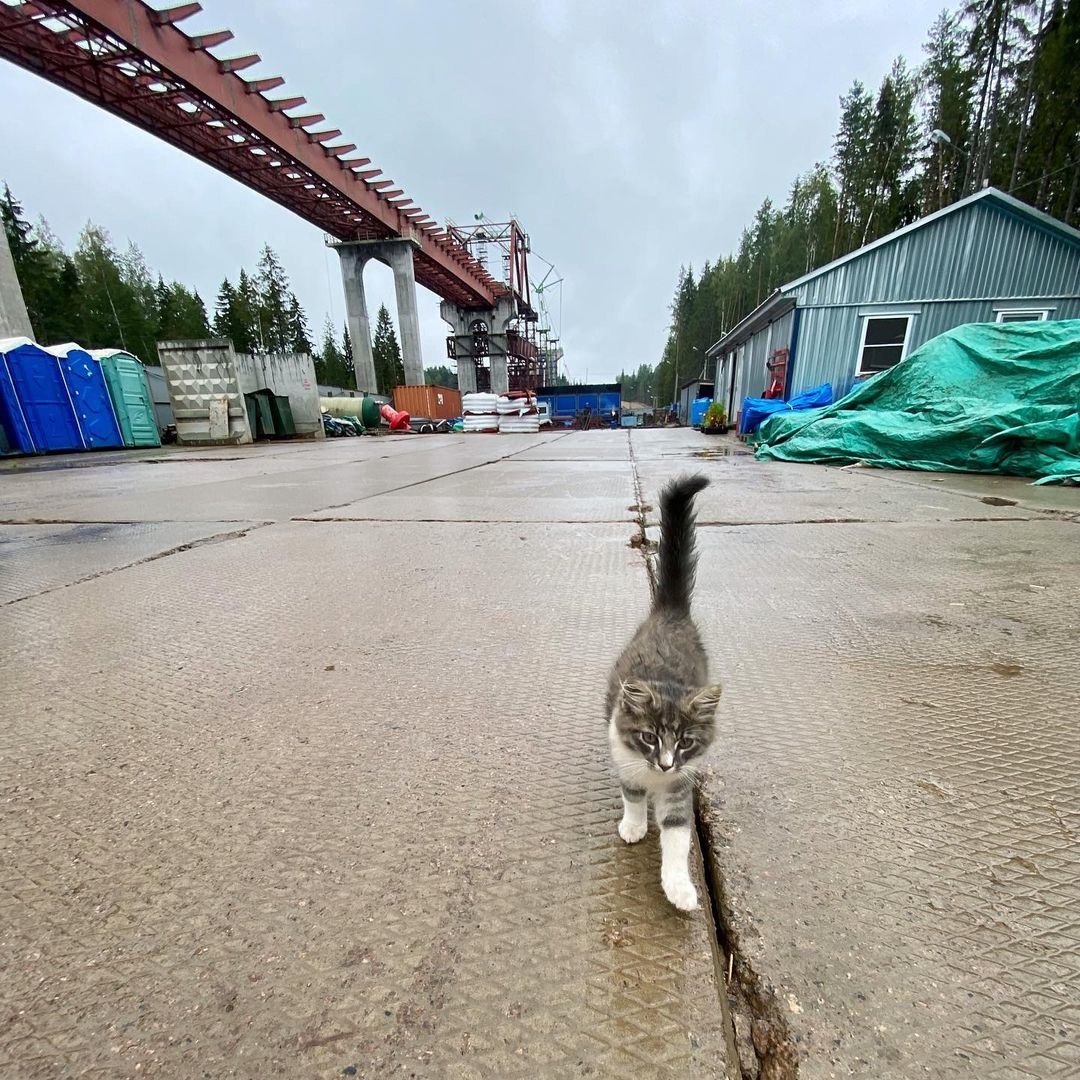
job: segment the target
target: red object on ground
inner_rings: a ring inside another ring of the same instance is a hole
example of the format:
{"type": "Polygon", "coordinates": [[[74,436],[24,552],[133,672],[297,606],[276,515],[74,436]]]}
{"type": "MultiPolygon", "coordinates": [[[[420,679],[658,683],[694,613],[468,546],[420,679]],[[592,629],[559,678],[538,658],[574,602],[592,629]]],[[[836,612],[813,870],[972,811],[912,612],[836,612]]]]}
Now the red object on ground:
{"type": "Polygon", "coordinates": [[[409,430],[410,420],[410,415],[405,412],[398,412],[390,404],[383,404],[380,408],[381,415],[386,419],[392,431],[405,431],[409,430]]]}

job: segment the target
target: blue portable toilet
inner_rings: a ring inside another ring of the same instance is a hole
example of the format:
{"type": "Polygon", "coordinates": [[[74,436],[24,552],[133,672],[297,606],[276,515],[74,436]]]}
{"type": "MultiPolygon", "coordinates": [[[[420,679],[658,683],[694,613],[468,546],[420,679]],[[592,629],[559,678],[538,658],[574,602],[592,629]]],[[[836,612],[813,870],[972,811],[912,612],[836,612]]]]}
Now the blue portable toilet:
{"type": "Polygon", "coordinates": [[[5,446],[3,452],[19,452],[29,454],[36,452],[36,448],[8,366],[6,355],[8,349],[30,342],[25,338],[14,338],[0,341],[0,425],[3,429],[5,446]]]}
{"type": "Polygon", "coordinates": [[[82,450],[85,446],[73,404],[56,357],[27,339],[8,339],[0,344],[6,368],[34,448],[37,452],[82,450]]]}
{"type": "Polygon", "coordinates": [[[121,448],[125,445],[100,362],[79,346],[70,342],[62,345],[49,347],[46,351],[57,357],[61,371],[69,392],[86,446],[91,449],[108,448],[121,448]]]}

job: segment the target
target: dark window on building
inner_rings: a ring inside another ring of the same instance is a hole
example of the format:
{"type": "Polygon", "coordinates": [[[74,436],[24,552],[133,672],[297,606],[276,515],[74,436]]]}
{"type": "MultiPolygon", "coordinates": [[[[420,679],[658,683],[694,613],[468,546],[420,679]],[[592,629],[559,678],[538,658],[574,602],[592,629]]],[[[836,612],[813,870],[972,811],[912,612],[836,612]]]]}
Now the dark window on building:
{"type": "Polygon", "coordinates": [[[1049,316],[1049,309],[1025,309],[1023,310],[998,310],[997,315],[997,323],[1032,321],[1045,321],[1049,316]]]}
{"type": "Polygon", "coordinates": [[[892,367],[904,359],[910,316],[873,316],[865,318],[863,339],[858,368],[858,375],[866,375],[882,371],[892,367]]]}

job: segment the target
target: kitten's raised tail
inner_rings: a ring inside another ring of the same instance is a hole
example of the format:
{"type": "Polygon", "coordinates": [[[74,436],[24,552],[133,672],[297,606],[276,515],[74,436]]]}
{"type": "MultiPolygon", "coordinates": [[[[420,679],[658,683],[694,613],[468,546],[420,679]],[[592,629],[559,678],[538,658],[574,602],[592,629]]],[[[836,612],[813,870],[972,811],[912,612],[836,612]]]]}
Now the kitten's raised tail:
{"type": "Polygon", "coordinates": [[[666,485],[660,493],[659,502],[661,513],[661,537],[658,561],[658,577],[653,603],[654,610],[662,609],[680,613],[689,613],[696,567],[694,499],[697,493],[709,485],[709,481],[704,475],[696,474],[677,478],[666,485]]]}

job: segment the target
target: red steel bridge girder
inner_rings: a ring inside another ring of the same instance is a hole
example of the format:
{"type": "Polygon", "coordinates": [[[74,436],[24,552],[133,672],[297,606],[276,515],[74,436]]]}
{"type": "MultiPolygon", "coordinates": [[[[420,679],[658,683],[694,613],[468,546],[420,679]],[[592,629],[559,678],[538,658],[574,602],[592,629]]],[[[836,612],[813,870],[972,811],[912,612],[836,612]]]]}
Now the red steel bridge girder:
{"type": "MultiPolygon", "coordinates": [[[[303,103],[301,99],[271,101],[261,95],[265,80],[246,81],[227,63],[205,51],[222,36],[189,37],[173,24],[198,8],[187,4],[165,18],[141,0],[35,0],[14,6],[0,1],[0,55],[104,108],[207,163],[289,209],[339,241],[412,237],[419,245],[414,257],[416,281],[443,298],[465,309],[491,308],[511,290],[495,279],[449,235],[410,204],[387,202],[386,182],[370,184],[356,173],[368,159],[339,160],[346,147],[324,146],[317,133],[309,133],[283,110],[303,103]]],[[[513,289],[514,300],[528,308],[529,296],[513,289]]]]}

